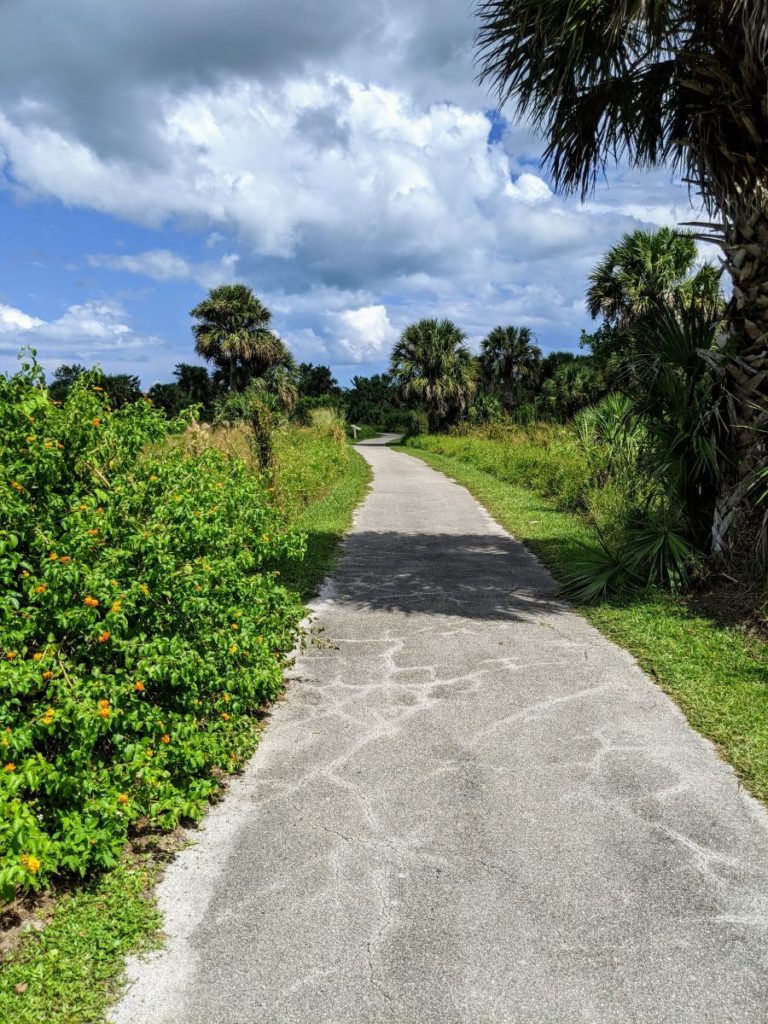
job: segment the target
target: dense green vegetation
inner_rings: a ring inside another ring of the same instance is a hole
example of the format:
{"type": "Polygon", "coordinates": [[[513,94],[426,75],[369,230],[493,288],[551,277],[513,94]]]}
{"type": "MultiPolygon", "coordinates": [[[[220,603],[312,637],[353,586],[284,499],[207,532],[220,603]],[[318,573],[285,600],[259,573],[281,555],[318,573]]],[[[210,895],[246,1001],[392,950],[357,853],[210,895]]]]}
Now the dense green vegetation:
{"type": "MultiPolygon", "coordinates": [[[[540,2],[536,0],[484,0],[478,6],[479,28],[476,43],[480,74],[546,141],[544,157],[557,187],[586,193],[617,159],[642,167],[672,166],[694,188],[711,221],[700,225],[705,238],[721,246],[733,293],[724,308],[712,309],[712,271],[680,289],[680,244],[675,247],[659,233],[652,245],[624,244],[616,259],[604,260],[593,275],[592,311],[603,308],[609,341],[616,325],[629,341],[629,352],[657,329],[656,312],[675,309],[680,332],[703,335],[698,360],[686,357],[686,368],[694,368],[705,393],[696,396],[697,421],[688,418],[669,455],[696,466],[699,486],[706,475],[713,490],[700,493],[709,522],[708,552],[722,563],[756,555],[765,549],[765,523],[755,506],[768,469],[768,244],[768,111],[764,100],[768,86],[764,4],[755,0],[678,0],[665,4],[540,2]],[[629,324],[610,313],[616,305],[630,308],[629,324]],[[618,264],[629,270],[633,287],[623,287],[618,264]],[[663,273],[646,276],[649,261],[663,273]]],[[[692,524],[684,539],[695,542],[698,524],[692,524]]]]}
{"type": "Polygon", "coordinates": [[[159,945],[161,920],[153,901],[151,887],[158,875],[158,861],[149,854],[123,861],[113,870],[78,888],[60,894],[43,931],[29,931],[22,944],[3,963],[0,972],[0,1020],[24,1024],[104,1024],[107,1009],[119,993],[125,955],[146,950],[159,945]]]}
{"type": "MultiPolygon", "coordinates": [[[[694,727],[714,741],[755,795],[768,801],[768,704],[765,685],[768,678],[768,649],[763,641],[706,615],[681,598],[655,590],[583,606],[581,611],[600,631],[633,653],[641,664],[679,704],[694,727]]],[[[589,495],[579,488],[579,459],[559,432],[548,439],[521,433],[512,444],[487,438],[431,437],[413,438],[403,450],[420,458],[468,488],[505,528],[534,551],[561,581],[567,578],[585,545],[595,542],[596,530],[589,517],[574,510],[587,508],[589,495]],[[564,474],[559,478],[555,467],[561,462],[564,474]]]]}
{"type": "MultiPolygon", "coordinates": [[[[275,424],[270,472],[262,473],[254,436],[247,423],[213,429],[170,420],[142,400],[112,411],[96,374],[80,374],[60,406],[51,401],[32,363],[20,375],[2,381],[4,465],[14,470],[4,484],[11,492],[2,524],[4,577],[11,582],[3,607],[2,690],[4,728],[3,819],[0,847],[7,896],[53,885],[55,900],[41,903],[40,914],[53,916],[42,932],[31,930],[0,971],[0,1016],[24,1023],[100,1021],[115,992],[125,953],[153,940],[158,923],[150,892],[158,861],[142,838],[198,817],[227,774],[238,769],[258,741],[260,709],[281,687],[282,667],[297,638],[304,601],[316,590],[369,480],[368,467],[346,442],[342,421],[326,410],[313,414],[311,425],[275,424]]],[[[14,904],[5,912],[11,924],[24,907],[14,904]]]]}
{"type": "MultiPolygon", "coordinates": [[[[172,421],[142,400],[111,409],[95,374],[80,375],[61,403],[51,398],[33,361],[14,377],[0,380],[2,487],[6,494],[0,514],[0,570],[3,576],[0,694],[3,727],[0,784],[0,888],[5,901],[18,890],[39,888],[58,878],[114,867],[134,823],[165,828],[199,817],[224,776],[254,750],[258,710],[280,690],[283,657],[294,648],[303,608],[299,594],[282,585],[279,571],[304,555],[305,539],[295,523],[360,462],[346,444],[342,425],[327,410],[311,427],[274,430],[274,471],[261,474],[248,429],[190,430],[186,419],[172,421]]],[[[317,552],[308,576],[317,575],[317,552]]]]}
{"type": "Polygon", "coordinates": [[[280,690],[282,657],[294,646],[302,604],[279,584],[272,567],[289,556],[301,557],[303,540],[287,528],[262,479],[240,460],[228,458],[215,447],[164,443],[167,435],[184,429],[141,401],[110,410],[94,378],[82,377],[59,406],[51,402],[35,364],[0,384],[3,502],[0,517],[3,625],[0,697],[4,727],[0,839],[0,895],[7,900],[17,887],[37,887],[62,874],[78,874],[115,866],[131,825],[140,819],[165,828],[199,816],[218,787],[218,777],[236,767],[254,748],[254,712],[280,690]]]}
{"type": "MultiPolygon", "coordinates": [[[[726,425],[711,521],[711,547],[716,556],[724,555],[748,527],[756,489],[767,468],[768,378],[765,371],[768,348],[768,113],[764,101],[768,85],[763,4],[750,0],[692,2],[680,0],[667,4],[592,4],[542,3],[529,0],[483,0],[478,9],[480,24],[477,45],[482,77],[547,139],[546,158],[558,187],[588,191],[610,162],[622,158],[637,166],[673,165],[696,190],[712,222],[702,224],[707,238],[720,245],[733,291],[716,345],[710,349],[709,364],[718,371],[730,397],[719,411],[726,425]]],[[[655,287],[650,292],[654,305],[664,298],[655,287]]]]}

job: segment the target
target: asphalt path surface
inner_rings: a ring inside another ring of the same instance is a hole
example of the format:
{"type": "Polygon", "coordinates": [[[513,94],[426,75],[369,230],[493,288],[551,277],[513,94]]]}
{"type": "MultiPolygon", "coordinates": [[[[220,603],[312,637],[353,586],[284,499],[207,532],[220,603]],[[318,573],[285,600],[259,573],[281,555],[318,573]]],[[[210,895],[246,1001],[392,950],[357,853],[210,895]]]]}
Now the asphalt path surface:
{"type": "Polygon", "coordinates": [[[374,484],[345,542],[342,560],[314,607],[321,640],[298,659],[284,699],[275,707],[254,760],[172,865],[158,891],[169,937],[163,952],[129,963],[130,986],[112,1018],[122,1024],[556,1024],[563,1022],[703,1024],[768,1021],[768,814],[739,788],[735,775],[631,659],[557,599],[553,580],[528,551],[496,524],[466,490],[415,459],[369,442],[358,447],[374,469],[374,484]]]}

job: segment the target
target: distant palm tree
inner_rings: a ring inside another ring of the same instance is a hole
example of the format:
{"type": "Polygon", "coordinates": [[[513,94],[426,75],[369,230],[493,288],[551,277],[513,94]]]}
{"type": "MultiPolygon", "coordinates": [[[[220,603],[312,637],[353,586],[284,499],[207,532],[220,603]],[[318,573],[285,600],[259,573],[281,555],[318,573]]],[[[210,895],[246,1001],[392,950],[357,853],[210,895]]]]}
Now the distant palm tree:
{"type": "Polygon", "coordinates": [[[270,328],[271,314],[247,285],[231,284],[211,289],[207,298],[193,309],[190,315],[198,321],[192,328],[196,339],[195,348],[198,354],[215,363],[226,377],[230,391],[241,390],[250,378],[263,376],[271,367],[285,363],[290,356],[285,345],[270,328]]]}
{"type": "Polygon", "coordinates": [[[588,192],[609,163],[620,158],[637,167],[673,166],[696,188],[715,223],[704,226],[723,247],[725,264],[734,286],[728,309],[728,327],[719,340],[721,359],[737,401],[731,432],[731,472],[725,477],[713,524],[713,549],[721,550],[735,512],[754,491],[759,470],[766,465],[768,414],[768,109],[768,8],[765,0],[580,0],[480,0],[477,48],[481,79],[494,85],[502,102],[513,100],[517,113],[547,138],[545,157],[557,186],[588,192]]]}
{"type": "Polygon", "coordinates": [[[551,375],[544,380],[542,394],[545,402],[552,412],[563,422],[567,422],[580,410],[591,404],[599,393],[599,383],[596,379],[594,370],[588,357],[577,357],[570,361],[564,361],[558,364],[551,375]]]}
{"type": "Polygon", "coordinates": [[[482,342],[480,360],[481,370],[484,380],[501,395],[505,409],[509,411],[516,405],[521,404],[523,387],[527,384],[535,384],[541,364],[542,354],[540,349],[535,343],[535,337],[528,327],[496,326],[482,342]]]}
{"type": "Polygon", "coordinates": [[[440,430],[450,418],[466,410],[473,385],[474,359],[465,344],[465,334],[450,320],[423,319],[406,327],[392,352],[390,373],[399,392],[405,399],[423,403],[427,411],[430,431],[440,430]]]}
{"type": "Polygon", "coordinates": [[[594,319],[601,314],[611,326],[622,330],[634,318],[644,315],[660,303],[669,306],[674,299],[697,297],[712,306],[720,299],[719,272],[710,263],[696,268],[697,251],[693,235],[665,227],[657,231],[638,230],[624,235],[618,244],[611,247],[590,274],[587,295],[587,310],[594,319]]]}

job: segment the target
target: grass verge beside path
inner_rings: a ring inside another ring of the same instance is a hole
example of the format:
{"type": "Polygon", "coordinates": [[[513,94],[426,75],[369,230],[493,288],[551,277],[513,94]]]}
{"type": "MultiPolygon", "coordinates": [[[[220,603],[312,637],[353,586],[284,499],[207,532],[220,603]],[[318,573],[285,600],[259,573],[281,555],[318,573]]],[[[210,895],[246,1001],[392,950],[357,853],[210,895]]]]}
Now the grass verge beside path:
{"type": "MultiPolygon", "coordinates": [[[[19,946],[0,965],[0,1022],[18,1024],[103,1024],[107,1010],[119,994],[125,956],[161,944],[161,921],[151,893],[163,867],[155,854],[134,854],[114,870],[81,887],[57,897],[51,911],[40,911],[46,917],[44,930],[36,931],[34,918],[26,924],[31,928],[19,946]]],[[[293,526],[307,534],[307,553],[303,562],[284,567],[281,582],[307,602],[333,566],[338,542],[351,524],[353,512],[367,490],[371,475],[367,463],[348,446],[343,446],[344,466],[326,467],[326,493],[307,485],[312,501],[289,516],[293,526]]]]}
{"type": "Polygon", "coordinates": [[[337,545],[351,525],[353,512],[367,491],[371,477],[370,467],[359,454],[350,448],[348,465],[345,474],[326,496],[306,508],[295,520],[295,527],[307,535],[307,552],[302,562],[290,564],[283,569],[282,579],[285,586],[297,592],[304,603],[311,598],[335,563],[337,545]]]}
{"type": "MultiPolygon", "coordinates": [[[[679,705],[694,728],[714,742],[752,794],[768,802],[768,645],[733,628],[726,627],[692,611],[685,602],[659,594],[577,608],[582,614],[606,636],[632,653],[639,663],[679,705]]],[[[585,543],[596,539],[588,523],[578,515],[556,510],[553,502],[523,487],[499,479],[456,458],[398,445],[395,450],[415,456],[467,488],[502,526],[539,556],[558,579],[585,543]]]]}

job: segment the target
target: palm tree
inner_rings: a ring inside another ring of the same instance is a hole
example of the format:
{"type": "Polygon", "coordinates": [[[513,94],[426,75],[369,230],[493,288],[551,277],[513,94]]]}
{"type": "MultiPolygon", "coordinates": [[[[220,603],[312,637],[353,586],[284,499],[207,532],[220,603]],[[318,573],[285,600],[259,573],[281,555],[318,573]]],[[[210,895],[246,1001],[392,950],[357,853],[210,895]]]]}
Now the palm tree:
{"type": "Polygon", "coordinates": [[[211,289],[207,298],[193,309],[190,315],[197,320],[192,329],[195,336],[195,350],[203,357],[213,362],[226,377],[230,391],[241,390],[251,377],[261,377],[272,367],[285,364],[291,357],[284,343],[270,330],[271,314],[247,285],[231,284],[211,289]]]}
{"type": "Polygon", "coordinates": [[[603,315],[603,326],[586,340],[601,365],[606,382],[622,390],[636,391],[640,383],[635,370],[638,333],[632,328],[642,318],[645,330],[650,329],[655,312],[662,317],[668,310],[677,311],[696,305],[710,317],[723,316],[723,302],[719,283],[720,272],[710,263],[696,268],[697,251],[694,236],[667,227],[653,232],[638,230],[624,235],[620,242],[610,248],[590,274],[586,300],[587,310],[593,318],[603,315]]]}
{"type": "Polygon", "coordinates": [[[481,79],[494,85],[502,103],[512,99],[518,113],[547,138],[545,157],[557,186],[587,194],[610,162],[623,158],[635,167],[673,166],[697,190],[714,223],[702,225],[722,247],[734,290],[727,312],[728,326],[717,343],[736,398],[731,434],[731,465],[737,470],[724,480],[712,529],[712,549],[721,551],[736,509],[746,501],[766,460],[766,427],[768,423],[768,111],[768,10],[765,0],[668,0],[665,4],[643,0],[480,0],[477,48],[481,79]]]}
{"type": "Polygon", "coordinates": [[[611,327],[625,330],[632,319],[646,314],[661,302],[667,307],[676,298],[698,298],[710,306],[719,298],[719,273],[710,263],[695,269],[697,253],[693,235],[665,227],[653,232],[638,230],[624,235],[618,244],[611,247],[589,275],[590,284],[587,293],[587,310],[593,319],[601,314],[611,327]]]}
{"type": "Polygon", "coordinates": [[[504,406],[508,412],[517,404],[521,404],[523,388],[525,384],[535,384],[541,364],[542,352],[535,342],[535,337],[528,327],[496,326],[482,342],[480,360],[482,373],[486,383],[500,392],[504,406]]]}
{"type": "Polygon", "coordinates": [[[551,375],[544,380],[542,387],[542,394],[545,402],[556,416],[563,422],[567,422],[580,410],[594,402],[600,396],[601,388],[593,366],[589,357],[579,356],[569,360],[562,360],[555,367],[551,375]]]}
{"type": "Polygon", "coordinates": [[[431,432],[438,430],[452,417],[466,410],[473,385],[474,359],[465,344],[465,334],[450,320],[423,319],[406,327],[392,352],[390,372],[397,389],[403,398],[421,403],[426,407],[431,432]]]}

